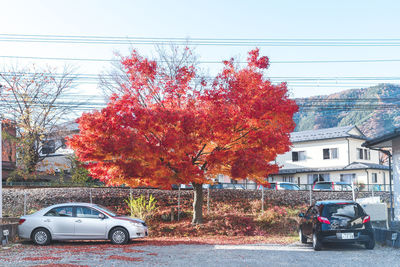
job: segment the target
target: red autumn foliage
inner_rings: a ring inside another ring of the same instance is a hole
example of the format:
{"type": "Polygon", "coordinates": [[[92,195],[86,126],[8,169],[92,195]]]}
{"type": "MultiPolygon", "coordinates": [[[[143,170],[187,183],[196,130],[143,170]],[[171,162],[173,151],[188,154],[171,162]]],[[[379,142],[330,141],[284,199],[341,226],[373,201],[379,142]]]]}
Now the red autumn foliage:
{"type": "Polygon", "coordinates": [[[278,170],[278,166],[272,163],[277,155],[289,151],[289,133],[294,130],[293,114],[298,110],[296,103],[288,98],[286,83],[274,85],[264,77],[263,70],[268,67],[268,57],[259,57],[259,50],[249,51],[248,65],[242,69],[235,68],[233,60],[227,61],[223,70],[208,87],[204,81],[195,87],[196,69],[192,66],[180,67],[172,73],[164,69],[155,62],[142,57],[135,50],[131,56],[122,61],[129,79],[129,84],[124,85],[125,94],[113,96],[104,110],[83,114],[79,121],[80,134],[72,137],[67,144],[74,149],[80,161],[88,163],[87,167],[93,177],[114,186],[123,184],[135,187],[141,185],[168,188],[173,184],[188,184],[199,185],[212,182],[212,178],[218,174],[226,174],[235,179],[248,178],[262,184],[267,184],[264,178],[278,170]]]}
{"type": "Polygon", "coordinates": [[[112,255],[107,258],[109,260],[115,260],[128,261],[132,261],[132,262],[134,261],[139,262],[143,261],[143,258],[139,257],[131,257],[115,255],[112,255]]]}

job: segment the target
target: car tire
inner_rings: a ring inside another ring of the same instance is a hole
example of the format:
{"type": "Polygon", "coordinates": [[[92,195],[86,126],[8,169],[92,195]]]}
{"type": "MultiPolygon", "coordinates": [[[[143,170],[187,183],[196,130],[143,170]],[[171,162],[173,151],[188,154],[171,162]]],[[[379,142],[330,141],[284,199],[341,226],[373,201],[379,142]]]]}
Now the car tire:
{"type": "Polygon", "coordinates": [[[129,233],[124,228],[120,227],[115,227],[117,228],[112,229],[110,233],[110,239],[112,243],[113,244],[120,245],[127,244],[129,240],[129,233]]]}
{"type": "Polygon", "coordinates": [[[49,231],[47,229],[43,228],[39,228],[35,230],[34,230],[32,234],[32,241],[37,245],[43,246],[48,245],[50,244],[51,240],[51,235],[49,231]]]}
{"type": "Polygon", "coordinates": [[[322,244],[320,240],[318,238],[316,233],[314,231],[312,240],[313,242],[312,241],[313,245],[313,249],[316,251],[320,251],[322,248],[322,244]]]}
{"type": "Polygon", "coordinates": [[[307,242],[307,237],[304,236],[302,232],[302,230],[300,227],[299,232],[299,238],[301,243],[306,244],[307,242]]]}
{"type": "Polygon", "coordinates": [[[370,238],[370,240],[364,244],[365,248],[370,250],[374,249],[375,245],[375,240],[374,238],[370,238]]]}

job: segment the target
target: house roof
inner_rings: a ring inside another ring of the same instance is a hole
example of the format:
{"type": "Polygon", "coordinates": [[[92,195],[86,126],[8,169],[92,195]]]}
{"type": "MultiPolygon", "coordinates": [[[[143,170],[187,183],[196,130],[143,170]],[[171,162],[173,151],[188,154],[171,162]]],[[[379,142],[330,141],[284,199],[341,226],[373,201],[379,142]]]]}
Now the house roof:
{"type": "Polygon", "coordinates": [[[400,137],[400,128],[398,128],[394,130],[394,131],[378,137],[370,139],[363,143],[362,146],[370,148],[374,148],[378,149],[385,148],[391,148],[392,146],[392,140],[400,137]]]}
{"type": "Polygon", "coordinates": [[[371,163],[354,162],[344,167],[338,167],[316,168],[302,168],[284,169],[280,169],[278,173],[276,174],[280,174],[284,175],[286,174],[307,173],[324,172],[335,171],[339,171],[360,170],[370,169],[381,170],[389,170],[389,166],[371,163]]]}
{"type": "Polygon", "coordinates": [[[291,133],[290,139],[292,143],[319,140],[338,138],[342,138],[351,137],[359,139],[368,139],[354,124],[349,126],[337,127],[321,129],[296,132],[291,133]],[[354,128],[358,134],[350,133],[354,128]]]}

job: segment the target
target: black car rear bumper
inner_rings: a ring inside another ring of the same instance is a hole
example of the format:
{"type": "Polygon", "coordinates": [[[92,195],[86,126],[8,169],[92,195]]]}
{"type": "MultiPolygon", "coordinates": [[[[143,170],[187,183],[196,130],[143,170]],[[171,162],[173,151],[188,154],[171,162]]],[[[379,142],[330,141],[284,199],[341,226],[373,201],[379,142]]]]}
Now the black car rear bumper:
{"type": "Polygon", "coordinates": [[[363,242],[367,242],[374,238],[373,231],[364,230],[362,231],[354,231],[354,239],[343,239],[339,238],[337,234],[338,232],[329,231],[324,233],[325,232],[320,232],[319,237],[320,241],[324,243],[348,243],[363,242]]]}

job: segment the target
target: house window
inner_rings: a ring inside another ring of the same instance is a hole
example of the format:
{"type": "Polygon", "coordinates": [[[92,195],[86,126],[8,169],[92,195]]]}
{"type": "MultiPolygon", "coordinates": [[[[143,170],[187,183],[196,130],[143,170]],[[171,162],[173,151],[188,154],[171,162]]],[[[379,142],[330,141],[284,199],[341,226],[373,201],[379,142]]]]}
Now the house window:
{"type": "Polygon", "coordinates": [[[292,152],[292,161],[301,161],[306,160],[306,158],[305,151],[295,151],[297,152],[292,152]]]}
{"type": "Polygon", "coordinates": [[[53,140],[48,140],[43,142],[42,147],[41,154],[46,155],[55,153],[55,141],[53,140]]]}
{"type": "Polygon", "coordinates": [[[336,148],[326,148],[328,149],[323,149],[323,159],[337,159],[338,157],[338,149],[336,148]]]}
{"type": "Polygon", "coordinates": [[[354,174],[340,174],[340,181],[343,182],[350,184],[355,180],[356,174],[352,173],[354,174]]]}
{"type": "Polygon", "coordinates": [[[359,159],[370,160],[370,150],[367,149],[357,148],[357,158],[359,159]]]}
{"type": "Polygon", "coordinates": [[[372,183],[378,183],[377,174],[378,173],[372,173],[372,183]]]}
{"type": "Polygon", "coordinates": [[[324,181],[330,181],[330,174],[328,173],[319,173],[315,174],[308,174],[308,183],[310,184],[314,184],[315,182],[324,181]]]}
{"type": "Polygon", "coordinates": [[[293,183],[293,177],[285,176],[283,178],[283,182],[289,182],[293,183]]]}

